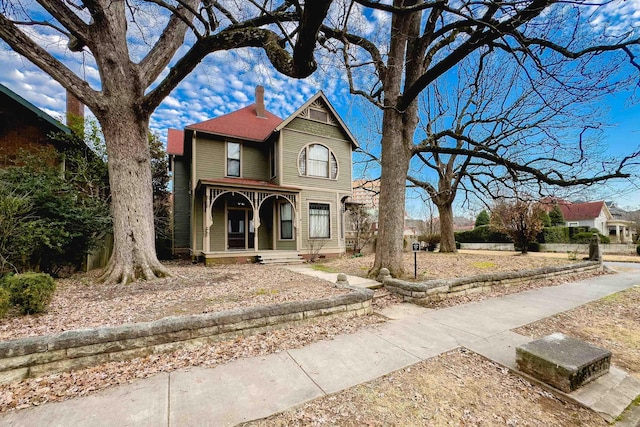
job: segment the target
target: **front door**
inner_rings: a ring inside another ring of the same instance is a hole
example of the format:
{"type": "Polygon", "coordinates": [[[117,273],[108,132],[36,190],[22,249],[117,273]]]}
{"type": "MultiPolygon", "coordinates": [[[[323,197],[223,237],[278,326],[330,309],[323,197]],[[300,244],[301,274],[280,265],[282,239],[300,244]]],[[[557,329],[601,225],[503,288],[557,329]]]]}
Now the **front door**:
{"type": "Polygon", "coordinates": [[[253,214],[252,210],[246,209],[229,209],[227,217],[228,221],[228,249],[238,249],[242,250],[254,247],[254,239],[253,214]]]}

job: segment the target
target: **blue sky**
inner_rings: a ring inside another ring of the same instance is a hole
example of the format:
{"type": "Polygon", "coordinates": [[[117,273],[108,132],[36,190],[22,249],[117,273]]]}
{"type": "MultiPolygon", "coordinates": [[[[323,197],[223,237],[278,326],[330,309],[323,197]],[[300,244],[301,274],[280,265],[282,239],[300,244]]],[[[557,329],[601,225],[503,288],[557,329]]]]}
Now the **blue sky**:
{"type": "MultiPolygon", "coordinates": [[[[265,100],[267,109],[283,118],[290,114],[318,90],[323,90],[356,137],[362,142],[377,140],[362,101],[349,95],[345,78],[338,68],[329,65],[310,78],[303,80],[290,79],[278,74],[257,50],[245,50],[233,53],[221,52],[208,57],[181,83],[152,115],[150,129],[164,140],[168,128],[179,128],[233,111],[253,102],[255,86],[259,84],[265,86],[265,100]]],[[[0,82],[19,94],[54,117],[61,118],[65,107],[65,95],[62,87],[26,60],[10,50],[6,44],[0,43],[0,82]]],[[[638,93],[631,90],[608,99],[603,107],[610,110],[603,142],[612,154],[627,152],[640,145],[640,106],[637,102],[638,93]]],[[[640,23],[640,0],[615,1],[601,11],[601,19],[593,21],[593,25],[606,27],[610,32],[623,31],[640,23]]],[[[41,34],[42,42],[48,44],[57,56],[66,58],[68,66],[91,82],[97,82],[97,70],[91,64],[90,58],[70,57],[54,34],[41,34]]],[[[640,208],[640,190],[618,182],[601,189],[595,189],[586,198],[604,198],[616,200],[620,206],[640,208]]],[[[377,12],[366,16],[364,30],[373,36],[377,25],[384,25],[385,16],[377,12]]],[[[408,210],[416,216],[420,215],[420,210],[413,201],[408,210]]]]}

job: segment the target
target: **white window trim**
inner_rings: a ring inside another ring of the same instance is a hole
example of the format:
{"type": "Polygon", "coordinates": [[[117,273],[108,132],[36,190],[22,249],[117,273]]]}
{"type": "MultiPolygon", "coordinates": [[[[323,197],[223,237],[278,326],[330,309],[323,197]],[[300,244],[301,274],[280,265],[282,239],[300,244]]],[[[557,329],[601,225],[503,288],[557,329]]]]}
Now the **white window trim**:
{"type": "Polygon", "coordinates": [[[340,178],[340,163],[337,157],[333,151],[328,145],[318,142],[311,142],[302,147],[298,153],[296,160],[296,166],[298,169],[298,176],[308,178],[325,180],[336,181],[340,178]],[[313,145],[320,145],[324,147],[328,150],[329,154],[328,164],[329,170],[329,176],[327,177],[317,176],[308,174],[309,168],[309,147],[313,145]],[[299,163],[300,156],[305,149],[305,167],[307,173],[303,174],[300,168],[300,161],[299,163]],[[331,161],[332,155],[335,159],[336,165],[336,178],[331,178],[331,161]]]}
{"type": "Polygon", "coordinates": [[[295,241],[295,210],[293,205],[288,201],[281,201],[277,203],[277,213],[278,235],[278,241],[288,242],[295,241]],[[291,206],[291,212],[292,238],[282,238],[282,231],[281,227],[282,223],[281,216],[281,211],[280,206],[287,204],[291,206]]]}
{"type": "Polygon", "coordinates": [[[309,240],[329,240],[333,239],[332,226],[333,221],[332,220],[332,213],[334,210],[333,203],[328,201],[316,200],[307,200],[307,235],[309,240]],[[310,216],[311,204],[321,204],[329,206],[329,237],[311,237],[311,225],[310,216]]]}
{"type": "Polygon", "coordinates": [[[576,227],[580,226],[579,222],[567,222],[567,227],[576,227]]]}
{"type": "Polygon", "coordinates": [[[232,178],[242,178],[243,174],[243,145],[242,143],[233,141],[225,141],[225,177],[232,178]],[[240,157],[239,162],[239,176],[232,175],[234,176],[228,174],[228,167],[229,155],[228,150],[229,144],[238,144],[239,146],[240,157]]]}

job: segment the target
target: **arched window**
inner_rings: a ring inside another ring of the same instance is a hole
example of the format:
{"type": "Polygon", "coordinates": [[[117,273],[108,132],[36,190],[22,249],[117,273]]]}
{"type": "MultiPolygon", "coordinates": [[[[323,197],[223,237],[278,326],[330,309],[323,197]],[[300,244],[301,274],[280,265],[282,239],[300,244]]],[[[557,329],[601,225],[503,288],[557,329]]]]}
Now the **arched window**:
{"type": "Polygon", "coordinates": [[[309,144],[300,152],[299,159],[299,169],[300,175],[326,178],[337,179],[338,167],[336,158],[329,148],[321,144],[309,144]]]}

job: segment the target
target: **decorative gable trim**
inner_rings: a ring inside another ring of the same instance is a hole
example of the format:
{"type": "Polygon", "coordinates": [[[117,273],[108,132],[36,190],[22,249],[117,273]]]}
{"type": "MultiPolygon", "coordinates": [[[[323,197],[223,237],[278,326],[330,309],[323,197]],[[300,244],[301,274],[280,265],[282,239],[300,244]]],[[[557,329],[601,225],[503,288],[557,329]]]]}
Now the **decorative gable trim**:
{"type": "Polygon", "coordinates": [[[359,148],[359,145],[354,137],[326,97],[321,90],[276,127],[274,131],[280,131],[288,125],[291,121],[297,117],[313,120],[310,116],[313,109],[327,112],[329,117],[327,122],[324,123],[340,127],[345,133],[354,148],[359,148]]]}

